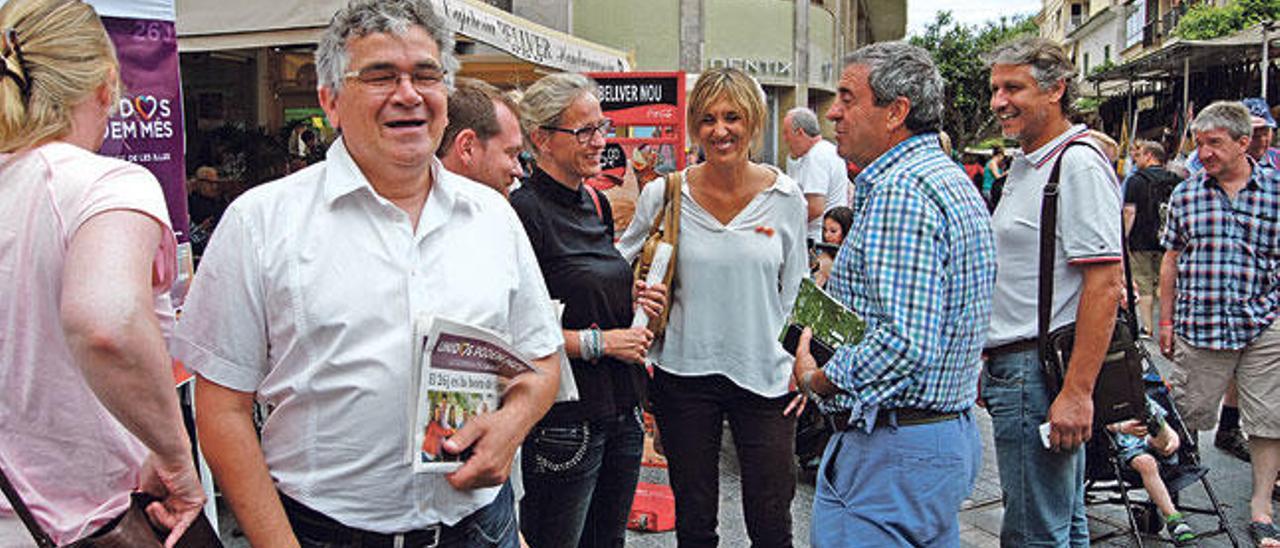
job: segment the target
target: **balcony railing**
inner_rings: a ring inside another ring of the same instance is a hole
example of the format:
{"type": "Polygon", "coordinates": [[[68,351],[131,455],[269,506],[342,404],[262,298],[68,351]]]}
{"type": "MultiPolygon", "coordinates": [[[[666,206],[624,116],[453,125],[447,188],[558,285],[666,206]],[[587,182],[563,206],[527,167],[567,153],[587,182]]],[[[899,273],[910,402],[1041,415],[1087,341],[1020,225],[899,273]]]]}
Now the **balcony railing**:
{"type": "Polygon", "coordinates": [[[1067,27],[1066,31],[1069,33],[1075,30],[1085,23],[1086,19],[1083,14],[1072,14],[1069,18],[1067,23],[1067,27]]]}
{"type": "Polygon", "coordinates": [[[1160,20],[1160,34],[1163,36],[1170,36],[1185,12],[1186,8],[1186,3],[1171,7],[1169,11],[1163,14],[1160,20]]]}

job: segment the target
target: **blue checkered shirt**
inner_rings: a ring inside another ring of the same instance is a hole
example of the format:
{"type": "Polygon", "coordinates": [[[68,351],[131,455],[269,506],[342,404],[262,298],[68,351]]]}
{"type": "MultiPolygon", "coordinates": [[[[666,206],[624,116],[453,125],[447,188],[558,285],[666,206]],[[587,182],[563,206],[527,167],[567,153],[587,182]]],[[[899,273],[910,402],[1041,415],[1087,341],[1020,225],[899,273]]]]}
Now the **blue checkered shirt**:
{"type": "Polygon", "coordinates": [[[1178,252],[1174,324],[1175,333],[1196,348],[1235,350],[1243,348],[1272,324],[1280,309],[1280,171],[1253,164],[1251,178],[1232,201],[1211,175],[1200,172],[1180,184],[1171,195],[1167,229],[1161,241],[1165,248],[1178,252]]]}
{"type": "Polygon", "coordinates": [[[907,138],[876,159],[856,178],[855,220],[833,265],[828,291],[868,321],[864,339],[858,344],[839,347],[822,371],[843,392],[821,403],[826,412],[850,410],[852,424],[862,418],[864,427],[870,430],[880,409],[913,408],[952,413],[970,408],[976,398],[981,354],[988,328],[996,266],[993,234],[984,202],[962,169],[944,155],[933,132],[907,138]]]}

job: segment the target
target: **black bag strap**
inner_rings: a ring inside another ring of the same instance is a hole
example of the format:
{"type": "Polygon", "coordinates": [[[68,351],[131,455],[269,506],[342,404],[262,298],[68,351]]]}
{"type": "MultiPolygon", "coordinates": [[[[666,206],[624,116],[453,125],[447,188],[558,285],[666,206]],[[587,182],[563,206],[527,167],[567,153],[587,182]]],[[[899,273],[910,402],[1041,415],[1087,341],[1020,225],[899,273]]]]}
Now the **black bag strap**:
{"type": "Polygon", "coordinates": [[[2,469],[0,469],[0,489],[8,500],[14,511],[29,531],[39,548],[56,548],[56,545],[46,532],[42,529],[31,513],[29,508],[13,486],[2,469]]]}
{"type": "MultiPolygon", "coordinates": [[[[1064,155],[1070,147],[1078,145],[1085,146],[1101,155],[1100,151],[1078,138],[1067,143],[1058,154],[1051,170],[1049,179],[1044,188],[1042,201],[1039,245],[1038,308],[1038,337],[1037,342],[1041,360],[1047,359],[1051,351],[1049,347],[1049,328],[1053,303],[1053,268],[1056,255],[1056,237],[1057,209],[1061,164],[1064,155]]],[[[1133,291],[1131,270],[1122,220],[1121,225],[1121,252],[1124,272],[1127,306],[1123,312],[1125,321],[1132,335],[1136,337],[1138,330],[1135,312],[1136,298],[1133,291]]]]}

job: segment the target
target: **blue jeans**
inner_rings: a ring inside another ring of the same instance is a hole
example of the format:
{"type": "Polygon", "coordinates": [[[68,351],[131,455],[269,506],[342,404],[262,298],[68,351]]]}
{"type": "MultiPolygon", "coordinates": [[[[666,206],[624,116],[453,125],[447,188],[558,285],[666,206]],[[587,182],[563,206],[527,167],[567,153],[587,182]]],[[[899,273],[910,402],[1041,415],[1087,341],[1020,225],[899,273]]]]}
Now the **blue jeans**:
{"type": "Polygon", "coordinates": [[[982,448],[980,436],[972,412],[965,411],[957,419],[929,424],[877,427],[869,434],[859,428],[836,433],[828,444],[819,469],[811,525],[811,544],[816,548],[851,546],[921,546],[960,547],[958,516],[962,502],[971,492],[981,467],[982,448]]]}
{"type": "Polygon", "coordinates": [[[538,424],[524,442],[521,462],[525,492],[521,505],[521,530],[530,546],[541,548],[622,547],[625,540],[626,523],[636,488],[643,449],[643,432],[639,408],[635,408],[605,419],[564,424],[538,424]]]}
{"type": "Polygon", "coordinates": [[[982,375],[982,394],[992,418],[1004,507],[1001,541],[1002,546],[1088,546],[1089,538],[1084,503],[1085,457],[1084,446],[1072,452],[1053,452],[1044,448],[1038,432],[1039,425],[1045,422],[1051,401],[1046,386],[1037,351],[1032,350],[994,356],[988,360],[982,375]]]}
{"type": "MultiPolygon", "coordinates": [[[[519,548],[514,508],[514,497],[510,482],[504,484],[495,500],[488,505],[477,510],[452,526],[442,528],[435,546],[439,548],[519,548]]],[[[292,528],[302,548],[357,548],[362,545],[355,532],[328,517],[287,498],[282,494],[282,500],[292,528]]],[[[405,548],[417,548],[422,545],[411,540],[405,543],[405,548]]]]}

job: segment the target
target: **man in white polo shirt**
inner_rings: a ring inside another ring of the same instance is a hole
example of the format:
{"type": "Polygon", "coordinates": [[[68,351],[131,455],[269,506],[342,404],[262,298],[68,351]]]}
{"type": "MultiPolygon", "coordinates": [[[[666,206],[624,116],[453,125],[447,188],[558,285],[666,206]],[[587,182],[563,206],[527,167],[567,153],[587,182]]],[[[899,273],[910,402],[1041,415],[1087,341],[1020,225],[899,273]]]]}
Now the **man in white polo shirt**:
{"type": "Polygon", "coordinates": [[[807,238],[812,242],[822,242],[822,223],[825,212],[839,206],[848,206],[849,183],[845,163],[839,156],[834,144],[822,138],[817,117],[814,111],[804,107],[796,107],[787,112],[783,119],[782,132],[790,154],[787,163],[787,173],[799,183],[808,205],[807,218],[807,238]]]}
{"type": "Polygon", "coordinates": [[[175,351],[197,374],[197,421],[203,447],[223,493],[253,546],[518,546],[511,489],[506,482],[517,446],[552,403],[557,385],[561,331],[523,226],[500,194],[444,170],[434,155],[446,125],[447,73],[453,67],[453,34],[425,0],[354,0],[334,16],[318,47],[319,99],[331,123],[342,130],[322,163],[248,192],[230,206],[206,250],[175,337],[175,351]],[[501,333],[539,369],[539,374],[521,375],[508,388],[502,409],[472,418],[443,445],[447,452],[473,451],[466,463],[452,474],[414,474],[409,457],[412,440],[408,409],[414,397],[414,321],[434,314],[501,333]],[[259,441],[251,418],[255,400],[268,410],[259,441]]]}
{"type": "Polygon", "coordinates": [[[1033,37],[999,47],[988,56],[992,94],[990,105],[1006,137],[1018,140],[1025,154],[1015,154],[1000,201],[992,217],[997,253],[997,273],[981,394],[992,416],[1004,504],[1001,544],[1007,546],[1087,546],[1089,541],[1084,505],[1084,444],[1090,436],[1093,423],[1092,390],[1110,339],[1123,287],[1121,244],[1121,196],[1114,171],[1083,125],[1072,125],[1068,118],[1074,99],[1075,70],[1067,54],[1056,43],[1033,37]],[[1061,161],[1057,215],[1050,331],[1074,322],[1076,335],[1062,389],[1056,394],[1048,394],[1038,352],[1038,315],[1039,245],[1044,188],[1059,157],[1061,161]],[[1041,445],[1039,425],[1050,422],[1050,448],[1041,445]]]}

